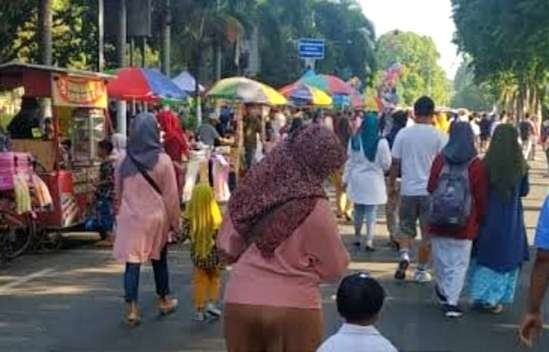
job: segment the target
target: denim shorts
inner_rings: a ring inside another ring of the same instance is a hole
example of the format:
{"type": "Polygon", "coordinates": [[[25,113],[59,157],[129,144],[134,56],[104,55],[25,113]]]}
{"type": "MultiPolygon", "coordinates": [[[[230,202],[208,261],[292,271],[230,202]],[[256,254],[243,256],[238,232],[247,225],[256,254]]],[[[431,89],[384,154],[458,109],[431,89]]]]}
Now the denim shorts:
{"type": "Polygon", "coordinates": [[[398,237],[404,239],[413,239],[417,237],[417,226],[418,220],[421,230],[422,240],[427,241],[428,239],[428,235],[427,231],[430,208],[430,196],[401,196],[400,201],[399,217],[400,223],[400,229],[398,237]]]}

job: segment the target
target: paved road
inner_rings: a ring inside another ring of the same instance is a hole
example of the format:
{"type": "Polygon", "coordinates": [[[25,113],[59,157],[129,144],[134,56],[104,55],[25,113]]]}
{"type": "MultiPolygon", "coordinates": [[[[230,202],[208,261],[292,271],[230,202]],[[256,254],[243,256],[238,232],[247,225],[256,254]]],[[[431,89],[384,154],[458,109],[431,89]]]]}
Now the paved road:
{"type": "MultiPolygon", "coordinates": [[[[191,321],[190,282],[191,265],[188,252],[185,248],[174,248],[170,255],[172,287],[181,302],[181,308],[174,316],[159,318],[156,314],[151,267],[146,267],[142,276],[141,299],[144,322],[138,329],[128,329],[120,322],[123,311],[121,280],[123,267],[110,260],[110,251],[98,250],[90,244],[43,255],[29,255],[12,262],[9,267],[0,269],[0,351],[133,351],[224,351],[221,323],[196,324],[191,321]]],[[[388,249],[382,248],[372,255],[353,251],[351,270],[367,270],[380,279],[390,294],[379,328],[402,351],[453,351],[458,352],[527,351],[518,345],[516,331],[524,304],[531,264],[527,265],[522,275],[517,303],[500,317],[470,312],[462,320],[452,321],[444,319],[432,301],[431,287],[410,282],[396,283],[392,278],[395,254],[388,249]]],[[[526,203],[526,216],[530,237],[535,227],[540,205],[548,190],[549,180],[542,177],[544,163],[540,162],[534,164],[532,172],[532,192],[526,203]]],[[[334,284],[322,287],[326,320],[326,334],[332,334],[340,324],[333,302],[334,284]]],[[[544,337],[533,351],[549,351],[549,324],[544,337]]],[[[386,239],[384,224],[378,225],[378,246],[382,246],[386,239]]],[[[342,225],[341,230],[350,249],[351,227],[342,225]]],[[[549,313],[549,302],[544,306],[549,313]]]]}

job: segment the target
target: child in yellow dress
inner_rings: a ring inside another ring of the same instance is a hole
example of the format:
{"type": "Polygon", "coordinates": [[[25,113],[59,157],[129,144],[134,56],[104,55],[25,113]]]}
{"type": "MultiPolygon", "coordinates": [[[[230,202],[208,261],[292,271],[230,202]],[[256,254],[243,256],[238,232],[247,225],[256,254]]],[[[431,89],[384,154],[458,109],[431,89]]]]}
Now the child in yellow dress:
{"type": "Polygon", "coordinates": [[[193,301],[195,309],[193,320],[202,322],[211,319],[219,319],[222,313],[216,305],[219,298],[221,281],[221,265],[215,244],[217,233],[222,222],[222,214],[211,187],[206,183],[200,183],[194,187],[191,199],[188,203],[184,215],[185,230],[188,234],[191,245],[191,258],[194,266],[193,275],[193,301]]]}

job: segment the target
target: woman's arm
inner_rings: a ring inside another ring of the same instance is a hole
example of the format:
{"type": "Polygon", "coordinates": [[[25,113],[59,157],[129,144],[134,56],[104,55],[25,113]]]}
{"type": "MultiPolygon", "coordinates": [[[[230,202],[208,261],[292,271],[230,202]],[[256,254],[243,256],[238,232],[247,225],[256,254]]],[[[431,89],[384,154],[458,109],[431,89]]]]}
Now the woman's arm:
{"type": "Polygon", "coordinates": [[[378,164],[383,171],[386,172],[391,168],[392,161],[392,157],[389,145],[386,139],[381,139],[379,142],[377,151],[378,155],[377,160],[378,164]]]}
{"type": "Polygon", "coordinates": [[[235,263],[247,248],[246,244],[240,235],[235,229],[231,218],[229,212],[224,215],[224,220],[216,239],[217,248],[223,261],[227,264],[231,264],[235,263]]]}
{"type": "Polygon", "coordinates": [[[337,281],[344,273],[350,261],[350,257],[341,239],[337,225],[336,219],[330,208],[328,200],[320,200],[313,212],[302,226],[305,236],[304,243],[306,255],[310,257],[311,263],[322,281],[329,282],[337,281]]]}
{"type": "Polygon", "coordinates": [[[167,154],[161,154],[159,162],[163,162],[161,172],[161,181],[159,185],[162,193],[162,197],[166,207],[168,221],[172,230],[178,231],[180,226],[180,202],[175,173],[172,161],[167,154]]]}

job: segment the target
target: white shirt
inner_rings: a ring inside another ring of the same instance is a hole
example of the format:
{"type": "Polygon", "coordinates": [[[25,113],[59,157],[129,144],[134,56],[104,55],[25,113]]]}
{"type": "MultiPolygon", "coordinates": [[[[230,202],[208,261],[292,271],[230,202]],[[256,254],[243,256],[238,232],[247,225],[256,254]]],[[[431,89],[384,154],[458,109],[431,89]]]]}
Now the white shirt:
{"type": "Polygon", "coordinates": [[[387,195],[384,177],[384,172],[390,169],[391,163],[391,154],[389,145],[386,139],[381,139],[378,144],[374,162],[371,162],[365,155],[361,145],[360,151],[354,151],[349,142],[348,151],[348,158],[344,171],[343,180],[347,185],[347,195],[353,203],[367,205],[379,205],[387,203],[387,195]]]}
{"type": "Polygon", "coordinates": [[[428,195],[427,186],[432,164],[435,158],[441,151],[447,143],[447,136],[430,125],[424,124],[418,124],[403,129],[397,134],[392,151],[393,158],[400,159],[401,165],[402,180],[401,187],[401,195],[406,196],[423,196],[428,195]]]}
{"type": "Polygon", "coordinates": [[[480,126],[475,122],[473,121],[470,122],[471,128],[472,130],[475,137],[476,137],[480,136],[481,132],[480,126]]]}
{"type": "Polygon", "coordinates": [[[363,326],[348,324],[344,324],[337,333],[324,342],[317,352],[399,352],[385,337],[384,338],[374,326],[363,326]]]}

